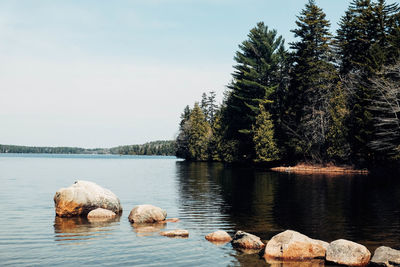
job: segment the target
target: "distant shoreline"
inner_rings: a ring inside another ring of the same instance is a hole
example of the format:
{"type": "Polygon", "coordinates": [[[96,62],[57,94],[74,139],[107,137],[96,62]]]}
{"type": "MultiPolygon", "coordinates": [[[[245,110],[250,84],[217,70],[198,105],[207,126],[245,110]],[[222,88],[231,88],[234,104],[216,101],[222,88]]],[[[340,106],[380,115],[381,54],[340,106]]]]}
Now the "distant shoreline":
{"type": "Polygon", "coordinates": [[[154,141],[143,144],[137,145],[129,145],[121,146],[110,148],[93,148],[91,149],[75,147],[52,147],[30,146],[8,145],[0,144],[0,152],[5,154],[9,153],[46,154],[84,154],[91,155],[89,154],[106,155],[145,155],[154,156],[158,155],[163,156],[175,156],[175,141],[164,140],[160,141],[154,141]]]}

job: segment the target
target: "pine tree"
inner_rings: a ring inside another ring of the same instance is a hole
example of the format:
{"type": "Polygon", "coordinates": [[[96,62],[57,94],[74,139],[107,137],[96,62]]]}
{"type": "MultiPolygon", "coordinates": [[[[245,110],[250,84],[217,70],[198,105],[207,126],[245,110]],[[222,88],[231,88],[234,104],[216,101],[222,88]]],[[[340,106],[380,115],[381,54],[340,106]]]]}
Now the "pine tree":
{"type": "Polygon", "coordinates": [[[227,121],[227,134],[226,138],[229,140],[236,140],[240,143],[239,152],[243,159],[250,159],[254,157],[254,148],[252,135],[252,127],[259,112],[259,104],[262,103],[271,96],[279,86],[280,80],[279,71],[281,60],[278,51],[283,49],[284,41],[281,36],[277,36],[276,30],[269,30],[267,26],[260,22],[255,28],[251,29],[247,39],[239,47],[240,51],[236,52],[235,60],[238,64],[234,66],[235,71],[232,75],[234,81],[227,87],[231,90],[226,101],[226,107],[223,118],[223,123],[227,121]]]}
{"type": "Polygon", "coordinates": [[[270,113],[266,111],[263,105],[259,105],[260,113],[256,118],[256,122],[253,126],[253,139],[255,147],[255,151],[256,155],[255,161],[264,162],[274,161],[279,159],[279,150],[276,143],[274,135],[274,126],[271,117],[270,113]]]}
{"type": "Polygon", "coordinates": [[[294,64],[289,92],[289,116],[286,125],[288,135],[292,137],[289,143],[295,153],[300,153],[307,159],[311,159],[321,161],[323,157],[329,118],[328,108],[329,90],[330,87],[337,77],[335,69],[331,62],[332,54],[330,46],[331,42],[331,35],[329,31],[330,24],[321,8],[316,5],[314,0],[310,0],[302,11],[296,22],[298,29],[292,30],[299,41],[290,44],[294,52],[293,59],[294,64]]]}
{"type": "Polygon", "coordinates": [[[189,119],[186,123],[188,140],[187,138],[188,146],[188,155],[186,159],[191,160],[201,161],[205,161],[209,159],[208,152],[208,147],[209,141],[211,137],[211,128],[204,115],[198,103],[195,103],[194,107],[190,115],[189,119]]]}

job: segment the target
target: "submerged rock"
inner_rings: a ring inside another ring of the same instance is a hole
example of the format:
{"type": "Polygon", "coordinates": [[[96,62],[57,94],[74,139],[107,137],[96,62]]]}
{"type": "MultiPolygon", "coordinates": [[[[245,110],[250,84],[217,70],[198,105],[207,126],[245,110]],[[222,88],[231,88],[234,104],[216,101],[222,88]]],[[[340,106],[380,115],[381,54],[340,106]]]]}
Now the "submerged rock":
{"type": "Polygon", "coordinates": [[[87,216],[88,219],[107,219],[116,217],[116,213],[115,213],[112,211],[105,209],[101,208],[97,208],[97,209],[90,211],[87,216]]]}
{"type": "Polygon", "coordinates": [[[170,237],[185,237],[185,238],[189,236],[189,232],[186,230],[176,229],[178,230],[173,230],[160,232],[160,235],[170,237]]]}
{"type": "Polygon", "coordinates": [[[217,243],[229,242],[233,239],[231,237],[227,232],[220,230],[219,230],[205,236],[205,239],[211,242],[219,242],[217,243]]]}
{"type": "Polygon", "coordinates": [[[76,181],[73,185],[67,188],[62,188],[56,192],[54,199],[56,215],[62,217],[84,216],[94,209],[101,208],[109,210],[117,214],[122,213],[122,207],[117,196],[109,190],[102,187],[92,182],[86,181],[76,181]]]}
{"type": "Polygon", "coordinates": [[[267,244],[265,249],[264,256],[267,259],[275,259],[285,261],[299,261],[325,257],[326,250],[329,244],[326,242],[312,239],[307,236],[292,230],[288,230],[274,236],[267,244]]]}
{"type": "Polygon", "coordinates": [[[176,223],[180,221],[180,219],[178,218],[168,218],[170,219],[166,219],[165,222],[168,223],[168,222],[172,223],[176,223]]]}
{"type": "Polygon", "coordinates": [[[233,238],[231,242],[233,247],[248,249],[261,249],[265,247],[265,245],[260,239],[260,238],[254,235],[241,231],[237,231],[233,238]]]}
{"type": "Polygon", "coordinates": [[[167,215],[166,211],[158,207],[151,205],[146,204],[144,205],[139,205],[132,209],[130,213],[128,218],[131,223],[152,223],[165,221],[167,215]]]}
{"type": "Polygon", "coordinates": [[[373,256],[371,260],[371,263],[379,265],[386,266],[400,265],[400,251],[385,246],[381,246],[376,249],[373,256]]]}
{"type": "Polygon", "coordinates": [[[330,243],[327,249],[326,254],[326,260],[338,264],[352,266],[365,266],[368,264],[371,257],[371,254],[368,249],[364,246],[348,240],[339,239],[330,243]]]}

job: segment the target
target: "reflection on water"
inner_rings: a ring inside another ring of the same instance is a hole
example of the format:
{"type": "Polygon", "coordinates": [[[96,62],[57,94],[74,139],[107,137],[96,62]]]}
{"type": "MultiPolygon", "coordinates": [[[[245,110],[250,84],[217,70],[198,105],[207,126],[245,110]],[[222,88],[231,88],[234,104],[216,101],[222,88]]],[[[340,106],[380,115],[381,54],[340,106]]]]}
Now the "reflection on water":
{"type": "Polygon", "coordinates": [[[147,236],[151,236],[155,234],[160,232],[161,230],[166,228],[166,223],[151,223],[141,224],[133,223],[131,225],[135,233],[140,237],[147,236]]]}
{"type": "Polygon", "coordinates": [[[180,208],[181,216],[194,215],[187,219],[203,223],[202,227],[218,227],[232,233],[237,230],[244,230],[260,236],[264,241],[269,239],[276,234],[287,229],[293,229],[314,238],[330,241],[341,238],[352,240],[364,244],[372,251],[378,246],[383,245],[399,248],[400,224],[400,181],[394,177],[360,176],[350,176],[302,175],[267,172],[244,167],[230,167],[219,164],[177,162],[177,174],[179,182],[180,208]]]}
{"type": "Polygon", "coordinates": [[[283,262],[270,260],[266,260],[267,263],[272,267],[316,267],[325,266],[325,261],[321,259],[315,259],[311,260],[302,262],[283,262]]]}
{"type": "Polygon", "coordinates": [[[102,238],[104,238],[112,234],[118,224],[121,218],[118,216],[114,218],[100,219],[88,219],[83,217],[63,218],[56,216],[54,221],[55,241],[59,242],[59,244],[81,244],[85,241],[102,238]]]}

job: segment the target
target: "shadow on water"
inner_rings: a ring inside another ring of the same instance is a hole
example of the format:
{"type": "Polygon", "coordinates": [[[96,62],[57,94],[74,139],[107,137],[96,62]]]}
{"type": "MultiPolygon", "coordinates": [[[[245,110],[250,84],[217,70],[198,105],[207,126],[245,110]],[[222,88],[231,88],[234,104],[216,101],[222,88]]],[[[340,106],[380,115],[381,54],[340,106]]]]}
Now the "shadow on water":
{"type": "Polygon", "coordinates": [[[201,163],[177,162],[177,175],[179,191],[179,200],[180,216],[184,217],[189,214],[195,214],[189,220],[198,223],[205,229],[222,229],[232,233],[238,230],[244,230],[260,236],[263,240],[267,240],[279,232],[289,229],[295,230],[314,238],[330,241],[341,238],[347,239],[364,244],[372,251],[381,244],[399,249],[400,223],[400,179],[395,177],[370,175],[366,176],[358,176],[301,175],[269,172],[248,167],[226,166],[219,163],[201,163]]]}
{"type": "Polygon", "coordinates": [[[115,229],[115,226],[119,224],[120,217],[109,219],[89,219],[82,217],[64,218],[56,216],[54,221],[55,241],[62,245],[71,244],[77,245],[78,244],[82,244],[86,241],[102,238],[104,238],[112,234],[115,229]]]}

